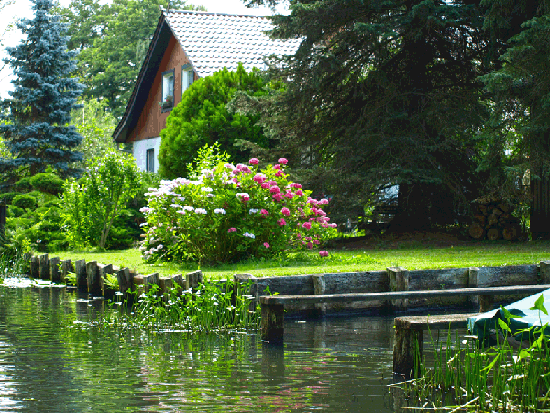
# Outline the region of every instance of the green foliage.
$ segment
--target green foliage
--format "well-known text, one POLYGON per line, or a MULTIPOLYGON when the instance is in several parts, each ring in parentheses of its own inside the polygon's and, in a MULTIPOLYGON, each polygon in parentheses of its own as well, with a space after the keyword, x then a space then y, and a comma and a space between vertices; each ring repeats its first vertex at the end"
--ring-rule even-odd
POLYGON ((189 176, 192 180, 181 178, 171 181, 162 181, 159 189, 150 190, 148 207, 143 209, 147 218, 146 240, 142 248, 145 259, 152 261, 159 259, 166 261, 209 263, 235 262, 249 258, 273 257, 292 249, 312 248, 333 235, 336 224, 330 224, 321 206, 328 203, 327 198, 320 201, 308 197, 310 191, 302 190, 302 185, 290 182, 285 166, 288 160, 281 158, 279 164, 271 165, 260 171, 257 167, 258 159, 251 159, 248 166, 240 163, 236 167, 224 161, 227 155, 216 153, 212 147, 205 147, 199 153, 195 168, 191 168, 189 176))
POLYGON ((0 194, 0 203, 6 204, 10 204, 12 201, 14 197, 18 195, 18 193, 14 192, 8 192, 0 194))
POLYGON ((148 292, 136 291, 137 302, 133 307, 130 316, 126 310, 108 314, 110 316, 109 323, 131 327, 153 329, 176 327, 185 329, 196 333, 201 332, 218 332, 230 329, 258 329, 260 318, 259 306, 250 312, 250 303, 253 296, 248 294, 251 284, 241 284, 236 289, 233 281, 229 280, 222 284, 207 282, 199 285, 196 291, 189 290, 183 291, 177 286, 163 295, 159 294, 159 287, 155 285, 150 286, 148 292))
POLYGON ((68 234, 72 248, 79 248, 92 246, 104 249, 107 244, 107 239, 116 219, 123 211, 129 200, 138 193, 140 186, 139 179, 140 173, 132 156, 120 151, 110 151, 103 158, 88 160, 87 165, 87 170, 79 181, 71 180, 66 182, 63 198, 63 215, 66 221, 68 234))
POLYGON ((69 25, 67 33, 71 36, 68 46, 70 50, 78 50, 78 73, 87 87, 84 92, 86 99, 98 99, 107 101, 110 109, 115 117, 120 117, 123 113, 148 48, 151 38, 158 23, 160 12, 160 7, 176 9, 196 9, 196 7, 187 5, 183 0, 115 0, 111 2, 103 3, 92 0, 72 0, 68 7, 59 7, 57 11, 69 25))
POLYGON ((29 182, 32 187, 38 191, 53 195, 60 196, 63 190, 64 181, 55 174, 51 173, 39 173, 30 178, 29 182))
POLYGON ((11 205, 9 205, 8 208, 7 212, 8 216, 13 217, 18 217, 22 216, 25 212, 25 210, 24 209, 17 206, 11 205))
POLYGON ((241 63, 235 72, 231 72, 225 69, 194 82, 185 92, 180 103, 172 110, 167 120, 166 128, 161 131, 161 145, 159 153, 159 174, 164 177, 172 179, 186 176, 187 170, 187 165, 193 161, 199 149, 206 145, 220 144, 222 150, 228 153, 235 162, 246 162, 249 157, 249 151, 234 145, 242 141, 251 142, 262 147, 267 147, 269 143, 260 126, 256 125, 257 115, 246 115, 229 111, 227 105, 238 90, 253 96, 260 96, 266 93, 266 82, 257 70, 247 73, 241 63))
POLYGON ((35 208, 37 204, 37 200, 34 196, 27 194, 20 194, 16 196, 15 196, 12 201, 13 206, 25 209, 30 209, 35 208))
POLYGON ((30 177, 23 177, 16 182, 14 186, 15 188, 18 192, 22 192, 24 193, 29 192, 32 190, 32 186, 30 182, 30 177))
POLYGON ((88 100, 82 99, 82 108, 73 110, 71 114, 71 125, 74 125, 83 138, 82 142, 78 148, 83 155, 83 162, 93 158, 102 157, 105 153, 116 149, 116 145, 113 140, 112 134, 117 124, 117 119, 110 111, 106 100, 98 100, 93 98, 88 100))

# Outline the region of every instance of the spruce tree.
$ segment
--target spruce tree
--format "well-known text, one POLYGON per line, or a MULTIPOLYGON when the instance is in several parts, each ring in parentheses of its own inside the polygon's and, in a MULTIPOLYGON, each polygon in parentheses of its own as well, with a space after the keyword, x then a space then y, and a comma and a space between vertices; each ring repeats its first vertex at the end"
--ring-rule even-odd
POLYGON ((74 59, 75 53, 67 50, 68 37, 63 34, 64 27, 57 16, 51 15, 52 0, 32 0, 35 16, 33 20, 27 19, 21 20, 17 25, 26 37, 18 46, 6 49, 9 57, 6 61, 13 69, 16 77, 13 81, 15 89, 9 93, 12 97, 3 101, 3 113, 0 131, 13 158, 0 158, 0 171, 34 175, 45 171, 47 166, 53 167, 62 176, 75 175, 76 171, 70 166, 73 162, 81 160, 82 156, 75 149, 83 139, 73 126, 69 126, 70 112, 76 105, 76 101, 82 92, 83 86, 70 74, 77 68, 74 59))

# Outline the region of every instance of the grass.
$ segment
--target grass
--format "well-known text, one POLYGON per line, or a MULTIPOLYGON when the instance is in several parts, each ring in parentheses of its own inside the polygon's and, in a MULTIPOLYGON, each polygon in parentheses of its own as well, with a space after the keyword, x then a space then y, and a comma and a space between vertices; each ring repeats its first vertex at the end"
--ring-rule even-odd
MULTIPOLYGON (((488 243, 444 247, 432 247, 419 244, 411 245, 396 249, 377 250, 331 251, 329 257, 321 258, 317 252, 294 253, 285 258, 278 258, 267 261, 252 260, 236 264, 225 264, 213 267, 204 267, 200 268, 207 279, 217 279, 230 278, 237 273, 249 273, 257 277, 272 276, 383 270, 391 266, 401 266, 410 270, 423 269, 453 268, 531 264, 550 259, 550 241, 535 241, 519 243, 503 242, 488 243)), ((146 264, 142 261, 140 253, 136 248, 127 250, 102 252, 62 252, 50 254, 65 259, 93 261, 135 269, 138 273, 147 274, 157 272, 163 275, 191 272, 198 269, 197 265, 184 265, 172 263, 146 264)))

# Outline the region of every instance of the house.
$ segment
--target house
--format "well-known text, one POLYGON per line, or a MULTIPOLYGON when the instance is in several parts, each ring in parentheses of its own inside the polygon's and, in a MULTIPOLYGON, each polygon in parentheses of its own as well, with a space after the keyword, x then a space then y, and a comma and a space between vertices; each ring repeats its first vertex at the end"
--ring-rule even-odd
POLYGON ((160 145, 160 132, 166 125, 167 118, 172 108, 180 102, 183 93, 193 82, 202 77, 208 76, 225 67, 230 70, 235 70, 240 61, 246 70, 250 70, 254 67, 265 69, 264 57, 272 55, 293 55, 299 45, 299 40, 284 41, 271 39, 264 33, 272 29, 271 21, 264 17, 235 15, 190 11, 177 11, 161 9, 161 14, 146 56, 124 114, 113 134, 115 142, 131 144, 133 154, 141 170, 158 172, 158 156, 160 145))

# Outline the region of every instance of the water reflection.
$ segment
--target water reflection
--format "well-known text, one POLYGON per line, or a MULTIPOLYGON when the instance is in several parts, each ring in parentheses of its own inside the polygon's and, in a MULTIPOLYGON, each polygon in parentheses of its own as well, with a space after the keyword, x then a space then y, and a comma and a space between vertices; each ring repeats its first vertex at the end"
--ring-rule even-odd
POLYGON ((262 343, 257 334, 244 334, 196 336, 179 332, 149 333, 140 331, 122 332, 87 324, 106 311, 103 302, 52 288, 0 288, 0 411, 37 412, 181 412, 188 411, 211 412, 305 412, 316 411, 339 412, 393 412, 395 401, 387 387, 391 380, 393 330, 391 318, 332 319, 312 322, 289 322, 285 331, 285 345, 271 346, 262 343))

